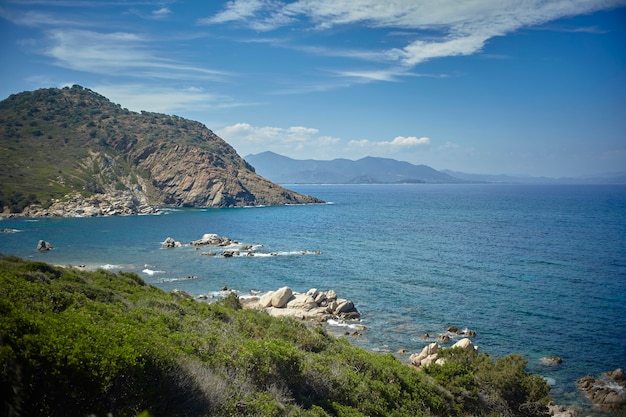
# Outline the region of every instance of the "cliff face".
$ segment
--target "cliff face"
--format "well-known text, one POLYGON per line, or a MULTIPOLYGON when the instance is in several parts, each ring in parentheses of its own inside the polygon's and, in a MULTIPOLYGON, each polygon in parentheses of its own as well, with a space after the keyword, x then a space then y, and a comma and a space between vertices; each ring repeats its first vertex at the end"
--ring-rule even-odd
POLYGON ((165 204, 177 206, 206 207, 223 207, 247 205, 277 205, 291 203, 314 203, 320 201, 311 197, 299 195, 267 180, 254 173, 243 160, 237 160, 236 163, 227 164, 219 158, 199 148, 191 146, 177 145, 165 152, 152 152, 139 165, 151 173, 152 184, 159 189, 165 204))
POLYGON ((32 204, 48 205, 69 195, 123 194, 132 196, 143 204, 167 206, 218 207, 319 203, 319 199, 299 194, 272 183, 256 174, 253 167, 241 158, 232 147, 200 123, 174 116, 147 112, 137 113, 124 109, 92 91, 78 86, 61 89, 45 89, 13 95, 0 103, 0 206, 17 213, 32 204))

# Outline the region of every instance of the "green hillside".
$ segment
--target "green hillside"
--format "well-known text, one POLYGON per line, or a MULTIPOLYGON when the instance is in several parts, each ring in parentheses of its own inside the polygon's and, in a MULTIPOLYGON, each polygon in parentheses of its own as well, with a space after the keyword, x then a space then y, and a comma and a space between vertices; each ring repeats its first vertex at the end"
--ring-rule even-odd
POLYGON ((466 350, 447 349, 445 365, 433 365, 420 372, 388 354, 369 353, 325 332, 321 326, 287 319, 272 318, 264 312, 242 309, 235 295, 214 304, 197 301, 149 286, 135 273, 114 273, 104 270, 91 272, 54 266, 0 255, 0 394, 3 416, 106 416, 108 412, 115 416, 155 415, 162 416, 535 416, 545 415, 549 387, 542 378, 524 372, 526 362, 518 354, 493 361, 488 355, 466 350))
POLYGON ((9 206, 12 212, 19 212, 27 205, 37 201, 43 205, 49 205, 53 199, 62 199, 69 193, 93 194, 128 190, 138 193, 150 203, 158 205, 221 206, 310 202, 298 194, 284 190, 255 174, 254 169, 226 142, 200 123, 175 116, 146 112, 137 113, 126 109, 91 90, 76 85, 61 89, 51 88, 15 94, 0 102, 0 213, 3 206, 9 206))

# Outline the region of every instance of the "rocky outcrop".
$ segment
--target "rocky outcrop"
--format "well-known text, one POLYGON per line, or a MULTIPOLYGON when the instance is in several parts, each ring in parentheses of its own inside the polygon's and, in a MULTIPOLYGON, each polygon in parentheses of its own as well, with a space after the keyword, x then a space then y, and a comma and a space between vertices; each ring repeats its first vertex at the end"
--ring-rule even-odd
POLYGON ((36 248, 37 251, 42 252, 48 251, 53 249, 53 246, 48 242, 43 240, 39 240, 39 241, 36 248))
POLYGON ((539 359, 539 363, 543 365, 550 366, 554 366, 562 364, 563 362, 562 358, 555 356, 546 356, 539 359))
POLYGON ((473 330, 467 328, 463 329, 459 329, 457 326, 453 325, 449 327, 448 326, 447 332, 458 336, 472 337, 476 337, 476 332, 473 330))
MULTIPOLYGON (((321 203, 322 201, 316 198, 295 193, 269 181, 256 174, 249 165, 232 150, 233 161, 226 162, 220 155, 213 155, 200 147, 194 146, 175 145, 171 149, 150 153, 141 163, 141 167, 150 171, 153 186, 157 188, 165 205, 196 207, 224 207, 270 205, 301 204, 321 203)), ((201 133, 206 137, 206 141, 223 141, 207 128, 201 133)))
POLYGON ((548 406, 548 415, 554 417, 578 417, 581 415, 576 408, 572 406, 559 405, 551 402, 548 406))
POLYGON ((582 378, 577 381, 576 385, 592 403, 604 410, 618 410, 626 406, 626 383, 623 369, 620 368, 603 374, 598 378, 589 375, 582 378))
POLYGON ((160 210, 141 201, 132 193, 119 191, 105 194, 96 194, 88 197, 84 197, 78 193, 70 195, 66 195, 64 199, 60 200, 55 200, 50 206, 45 208, 39 205, 32 205, 26 208, 22 213, 16 214, 11 214, 5 213, 5 217, 31 217, 35 218, 44 217, 88 217, 145 214, 158 214, 160 210))
POLYGON ((200 239, 196 240, 190 242, 190 245, 195 246, 229 246, 234 244, 238 244, 238 242, 227 237, 223 237, 216 234, 204 234, 200 239))
POLYGON ((171 248, 182 247, 182 243, 179 241, 175 241, 173 238, 169 237, 168 236, 162 244, 162 247, 165 248, 171 248))
MULTIPOLYGON (((438 353, 443 349, 442 346, 436 343, 431 343, 423 348, 421 352, 413 354, 409 357, 409 363, 418 369, 435 363, 440 364, 444 364, 444 359, 438 357, 438 353)), ((450 347, 453 348, 460 348, 468 350, 477 351, 478 349, 471 341, 469 338, 463 338, 450 347)))
POLYGON ((319 322, 323 322, 332 319, 357 319, 361 316, 351 300, 338 298, 334 290, 326 291, 326 292, 315 289, 311 289, 305 293, 300 293, 294 292, 288 287, 283 287, 275 291, 270 291, 264 294, 260 297, 254 297, 242 299, 241 302, 244 308, 265 310, 269 314, 276 317, 291 317, 304 320, 314 320, 319 322))

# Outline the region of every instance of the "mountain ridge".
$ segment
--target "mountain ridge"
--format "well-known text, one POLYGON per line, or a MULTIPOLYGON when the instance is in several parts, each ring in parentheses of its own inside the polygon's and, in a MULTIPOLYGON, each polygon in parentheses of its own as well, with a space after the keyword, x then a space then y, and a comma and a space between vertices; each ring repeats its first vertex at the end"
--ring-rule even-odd
POLYGON ((425 183, 460 183, 464 181, 441 172, 425 165, 414 165, 408 162, 398 161, 393 159, 368 156, 357 160, 352 160, 341 158, 326 161, 310 159, 304 160, 297 160, 269 151, 256 154, 251 154, 244 157, 247 162, 254 166, 256 171, 265 177, 277 183, 425 183))
POLYGON ((77 85, 61 89, 51 88, 15 94, 0 102, 0 209, 17 213, 32 205, 48 206, 59 200, 96 195, 110 195, 122 192, 144 204, 178 207, 225 207, 317 203, 322 200, 288 190, 261 177, 230 145, 201 123, 175 116, 143 111, 139 113, 130 111, 89 89, 77 85))

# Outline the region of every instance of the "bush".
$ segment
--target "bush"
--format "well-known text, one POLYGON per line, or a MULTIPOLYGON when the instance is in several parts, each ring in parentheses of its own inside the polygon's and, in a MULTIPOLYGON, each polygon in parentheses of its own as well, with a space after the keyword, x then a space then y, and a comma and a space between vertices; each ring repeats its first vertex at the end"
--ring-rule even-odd
POLYGON ((518 355, 493 360, 487 356, 455 349, 445 350, 446 364, 429 366, 424 373, 416 371, 391 355, 374 354, 352 346, 347 340, 331 337, 319 326, 310 327, 293 319, 276 319, 263 312, 242 309, 234 294, 215 304, 185 299, 147 285, 136 273, 116 273, 102 269, 91 272, 57 267, 39 262, 27 262, 15 257, 0 256, 0 392, 3 415, 25 416, 30 415, 69 416, 100 415, 135 416, 144 411, 153 416, 256 416, 324 416, 328 415, 389 416, 541 415, 547 396, 547 385, 540 378, 524 373, 526 362, 518 355))

